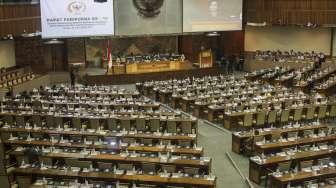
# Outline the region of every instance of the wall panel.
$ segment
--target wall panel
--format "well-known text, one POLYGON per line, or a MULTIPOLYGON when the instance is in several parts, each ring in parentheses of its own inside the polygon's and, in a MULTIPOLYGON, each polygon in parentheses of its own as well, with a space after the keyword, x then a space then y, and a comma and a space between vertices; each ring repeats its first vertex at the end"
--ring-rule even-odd
POLYGON ((266 50, 281 50, 283 51, 292 49, 298 51, 320 51, 326 54, 330 54, 331 29, 325 28, 316 29, 312 29, 293 27, 246 27, 245 34, 245 51, 266 50))
POLYGON ((4 41, 0 41, 0 68, 3 68, 12 67, 16 65, 15 58, 15 48, 14 41, 12 40, 8 40, 4 41))
POLYGON ((40 9, 39 5, 19 4, 21 5, 1 5, 0 8, 0 36, 3 36, 9 34, 17 35, 21 35, 25 30, 28 34, 34 32, 38 30, 41 31, 40 16, 40 9))
POLYGON ((286 25, 307 24, 308 22, 315 23, 320 25, 327 24, 336 24, 336 0, 245 0, 245 13, 244 15, 247 21, 247 22, 260 23, 265 22, 271 25, 286 25))

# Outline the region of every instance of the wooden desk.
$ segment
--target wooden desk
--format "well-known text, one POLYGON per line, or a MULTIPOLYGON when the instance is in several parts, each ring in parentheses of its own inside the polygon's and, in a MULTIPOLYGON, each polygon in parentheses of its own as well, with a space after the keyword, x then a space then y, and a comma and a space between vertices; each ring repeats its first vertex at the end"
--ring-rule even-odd
POLYGON ((195 103, 193 107, 194 107, 193 111, 193 115, 196 117, 201 118, 206 118, 205 115, 206 115, 205 110, 209 109, 206 107, 208 107, 208 103, 195 103))
MULTIPOLYGON (((99 154, 95 155, 76 153, 67 153, 61 152, 59 153, 53 152, 51 153, 42 153, 41 157, 42 156, 45 157, 58 159, 75 158, 81 160, 98 162, 119 163, 130 163, 134 164, 151 163, 169 165, 173 165, 181 167, 194 167, 198 168, 203 169, 203 172, 207 172, 208 175, 211 171, 211 158, 209 162, 198 159, 176 159, 174 160, 170 159, 166 161, 162 161, 159 157, 140 157, 122 156, 118 154, 99 154)), ((14 151, 9 154, 15 156, 22 156, 25 154, 21 151, 14 151)))
POLYGON ((282 135, 286 133, 293 132, 298 132, 306 130, 315 130, 324 129, 328 127, 327 125, 323 124, 320 125, 313 125, 311 126, 307 125, 296 128, 295 127, 289 128, 276 128, 264 130, 261 133, 259 129, 258 131, 258 135, 256 135, 250 131, 245 133, 239 134, 237 132, 232 134, 232 151, 236 153, 240 154, 244 144, 248 144, 245 142, 248 140, 254 140, 252 139, 256 136, 266 136, 277 135, 281 134, 282 135))
POLYGON ((273 175, 270 176, 270 188, 286 188, 289 183, 292 185, 302 184, 305 181, 307 181, 315 179, 319 179, 320 181, 331 177, 335 177, 336 175, 336 169, 334 168, 328 168, 324 169, 317 171, 317 175, 312 172, 305 172, 301 171, 296 174, 290 175, 292 174, 286 174, 280 177, 276 177, 273 175))
POLYGON ((283 148, 287 148, 296 146, 301 145, 311 144, 315 143, 328 142, 335 141, 336 139, 336 135, 334 134, 332 135, 328 135, 323 137, 311 138, 303 138, 293 141, 281 142, 271 143, 267 143, 260 145, 255 144, 255 148, 257 153, 261 154, 262 153, 266 153, 275 152, 280 150, 283 148))
POLYGON ((193 103, 194 104, 196 98, 192 97, 191 98, 187 97, 182 97, 180 101, 180 104, 182 111, 189 113, 190 111, 190 107, 193 103))
POLYGON ((164 153, 169 152, 173 154, 185 154, 195 156, 203 156, 203 148, 196 149, 192 148, 182 148, 163 146, 162 147, 156 146, 142 146, 138 145, 134 146, 130 145, 131 146, 122 146, 100 145, 91 144, 77 143, 70 143, 72 142, 62 143, 58 142, 58 141, 54 143, 50 141, 44 141, 34 140, 30 141, 24 140, 6 140, 2 143, 6 145, 28 146, 36 146, 57 147, 82 148, 101 150, 107 150, 124 151, 128 150, 129 151, 143 152, 164 153))
POLYGON ((210 180, 203 178, 199 178, 181 177, 177 178, 167 177, 162 177, 159 175, 149 175, 137 174, 131 175, 123 174, 119 175, 111 172, 83 172, 65 171, 57 169, 49 169, 43 170, 36 168, 16 168, 13 172, 16 176, 43 177, 57 177, 75 179, 75 178, 90 179, 109 181, 133 182, 145 182, 150 184, 159 185, 164 185, 187 186, 195 186, 201 188, 216 188, 216 177, 214 180, 210 180))
POLYGON ((77 131, 72 131, 74 130, 69 131, 62 129, 63 130, 51 129, 38 129, 14 128, 0 128, 0 133, 20 132, 27 133, 35 133, 53 135, 77 135, 85 137, 86 136, 108 137, 127 138, 140 138, 149 139, 170 140, 184 140, 195 141, 196 139, 196 135, 167 135, 163 134, 159 135, 154 133, 145 134, 147 133, 136 133, 132 134, 130 133, 114 132, 106 130, 104 130, 100 132, 96 132, 82 131, 83 130, 77 131))
POLYGON ((279 163, 281 163, 289 161, 294 161, 292 162, 297 163, 300 161, 305 161, 319 159, 323 158, 332 157, 336 154, 336 150, 331 150, 327 149, 329 150, 309 151, 298 152, 292 155, 280 156, 275 156, 269 157, 264 161, 262 163, 255 161, 250 158, 249 167, 249 179, 254 182, 258 184, 262 183, 261 182, 261 177, 267 173, 269 173, 269 170, 275 171, 276 168, 279 163))

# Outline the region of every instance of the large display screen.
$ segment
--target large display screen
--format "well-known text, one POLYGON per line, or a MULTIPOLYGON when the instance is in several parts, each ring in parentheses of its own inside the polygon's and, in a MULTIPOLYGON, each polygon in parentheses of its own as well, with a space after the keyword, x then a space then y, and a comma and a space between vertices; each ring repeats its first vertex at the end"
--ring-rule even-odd
POLYGON ((80 37, 91 36, 106 36, 114 34, 114 17, 113 8, 114 4, 113 0, 40 0, 41 12, 42 37, 45 38, 80 37))
POLYGON ((160 34, 169 34, 182 33, 182 0, 115 0, 115 7, 116 29, 116 35, 137 35, 160 34))
POLYGON ((242 0, 183 0, 183 32, 196 32, 217 31, 240 30, 242 29, 242 0))

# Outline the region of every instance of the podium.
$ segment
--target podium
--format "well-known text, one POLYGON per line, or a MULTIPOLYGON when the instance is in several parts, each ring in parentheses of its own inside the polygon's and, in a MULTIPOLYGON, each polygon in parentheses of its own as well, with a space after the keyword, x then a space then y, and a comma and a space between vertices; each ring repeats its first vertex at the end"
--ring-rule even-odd
POLYGON ((110 75, 115 75, 126 74, 126 66, 123 64, 116 64, 112 65, 113 66, 107 68, 107 73, 105 74, 110 75))
POLYGON ((213 66, 213 55, 211 49, 207 50, 205 50, 200 52, 199 57, 199 67, 202 68, 212 68, 213 66))

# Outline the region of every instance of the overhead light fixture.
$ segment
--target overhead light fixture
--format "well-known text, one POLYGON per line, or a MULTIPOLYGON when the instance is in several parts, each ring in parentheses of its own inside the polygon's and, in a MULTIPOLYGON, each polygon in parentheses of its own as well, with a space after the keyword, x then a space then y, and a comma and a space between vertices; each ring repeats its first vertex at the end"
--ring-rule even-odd
POLYGON ((206 36, 209 37, 214 37, 219 36, 221 35, 217 32, 209 32, 211 33, 206 33, 206 36))
POLYGON ((46 44, 50 45, 55 44, 63 44, 64 42, 57 39, 53 39, 49 40, 43 43, 46 44))
POLYGON ((259 27, 263 27, 267 26, 267 23, 266 22, 258 23, 247 22, 246 25, 250 26, 259 27))

